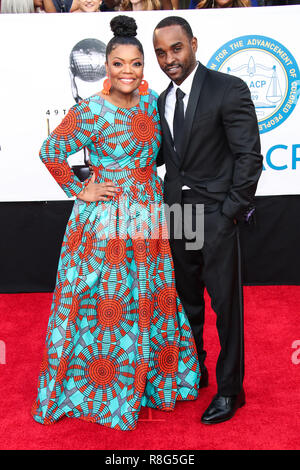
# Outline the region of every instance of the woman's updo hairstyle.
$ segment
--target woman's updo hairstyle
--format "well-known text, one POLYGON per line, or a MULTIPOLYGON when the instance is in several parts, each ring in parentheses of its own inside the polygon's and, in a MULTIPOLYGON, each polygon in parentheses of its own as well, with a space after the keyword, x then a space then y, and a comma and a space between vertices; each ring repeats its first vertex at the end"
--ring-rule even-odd
POLYGON ((123 15, 120 15, 113 18, 110 23, 110 26, 114 36, 108 43, 106 49, 106 62, 113 49, 119 45, 135 45, 144 57, 144 53, 142 45, 139 40, 135 37, 137 34, 137 26, 134 18, 123 15))

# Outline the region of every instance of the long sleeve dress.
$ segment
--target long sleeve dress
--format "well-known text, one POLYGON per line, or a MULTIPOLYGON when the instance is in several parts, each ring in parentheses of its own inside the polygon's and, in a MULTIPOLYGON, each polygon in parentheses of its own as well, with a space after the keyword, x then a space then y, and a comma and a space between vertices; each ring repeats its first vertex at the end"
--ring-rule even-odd
POLYGON ((90 178, 83 183, 77 179, 67 161, 67 157, 86 146, 96 175, 96 182, 113 181, 120 189, 118 195, 105 202, 85 202, 77 197, 68 221, 62 245, 46 338, 46 343, 39 376, 37 397, 33 404, 32 415, 37 422, 49 425, 64 416, 78 418, 123 430, 134 430, 142 406, 172 411, 177 400, 192 400, 197 397, 200 374, 196 349, 190 326, 176 291, 173 265, 163 209, 162 182, 158 175, 155 162, 161 142, 161 132, 157 104, 157 94, 150 90, 149 94, 140 97, 139 105, 129 108, 119 108, 96 94, 71 108, 62 122, 48 137, 41 148, 40 157, 52 175, 69 197, 78 195, 90 178))

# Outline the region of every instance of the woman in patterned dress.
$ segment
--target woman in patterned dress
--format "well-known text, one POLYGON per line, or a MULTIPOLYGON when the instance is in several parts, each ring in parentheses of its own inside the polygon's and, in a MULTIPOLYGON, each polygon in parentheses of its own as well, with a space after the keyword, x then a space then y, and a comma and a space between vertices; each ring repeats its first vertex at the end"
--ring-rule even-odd
POLYGON ((146 87, 143 78, 143 51, 141 43, 135 38, 137 28, 133 18, 118 16, 110 22, 115 35, 108 44, 106 65, 109 82, 102 92, 80 102, 72 107, 62 122, 45 141, 41 149, 40 158, 68 196, 77 196, 65 232, 60 257, 38 386, 38 394, 32 408, 32 415, 38 423, 50 424, 64 416, 82 419, 120 430, 135 430, 141 406, 173 411, 176 400, 193 400, 197 397, 200 374, 195 345, 190 326, 175 288, 174 272, 163 210, 162 183, 157 173, 156 159, 161 143, 161 132, 157 104, 157 94, 146 87), (85 147, 89 150, 93 173, 83 184, 77 179, 67 162, 67 157, 85 147))

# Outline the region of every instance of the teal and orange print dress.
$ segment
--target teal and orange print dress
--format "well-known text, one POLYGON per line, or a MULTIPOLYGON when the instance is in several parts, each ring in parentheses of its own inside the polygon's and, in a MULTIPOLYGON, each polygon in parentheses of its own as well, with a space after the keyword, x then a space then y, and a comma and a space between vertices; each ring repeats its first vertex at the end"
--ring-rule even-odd
POLYGON ((44 424, 54 423, 64 416, 78 418, 120 430, 135 430, 141 406, 173 411, 176 400, 193 400, 197 397, 200 374, 195 345, 190 326, 176 291, 173 264, 168 240, 165 234, 165 221, 163 210, 162 182, 157 173, 156 159, 161 142, 161 134, 156 92, 150 91, 148 95, 141 96, 139 105, 131 108, 119 108, 96 94, 71 108, 62 122, 48 137, 41 148, 40 157, 54 178, 69 197, 78 195, 91 178, 81 183, 68 164, 67 157, 85 147, 89 151, 97 182, 113 181, 120 189, 118 195, 105 202, 85 202, 77 198, 68 221, 62 245, 46 338, 46 342, 39 375, 37 397, 32 407, 32 415, 37 422, 44 424), (161 210, 150 211, 151 206, 161 210))

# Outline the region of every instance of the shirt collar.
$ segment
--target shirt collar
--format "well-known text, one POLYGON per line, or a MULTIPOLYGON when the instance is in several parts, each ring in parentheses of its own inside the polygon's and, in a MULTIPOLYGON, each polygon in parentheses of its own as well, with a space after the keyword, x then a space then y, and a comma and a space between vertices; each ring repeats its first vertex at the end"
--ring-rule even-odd
POLYGON ((184 95, 189 95, 191 91, 192 85, 192 84, 194 77, 199 65, 199 62, 197 62, 197 64, 193 71, 189 74, 187 78, 180 84, 182 85, 176 85, 176 83, 175 82, 171 82, 173 83, 173 89, 176 94, 177 87, 178 88, 179 88, 186 94, 184 95))

